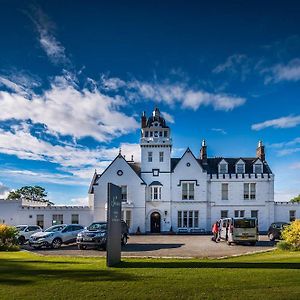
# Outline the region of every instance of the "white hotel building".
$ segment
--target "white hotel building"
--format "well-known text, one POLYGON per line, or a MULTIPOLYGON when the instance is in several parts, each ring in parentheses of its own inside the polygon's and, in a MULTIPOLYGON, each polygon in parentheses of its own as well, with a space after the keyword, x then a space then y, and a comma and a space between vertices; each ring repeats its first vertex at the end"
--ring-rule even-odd
POLYGON ((164 119, 157 108, 148 119, 144 112, 141 118, 141 162, 127 161, 120 152, 102 174, 94 174, 88 193, 89 203, 88 207, 64 206, 47 206, 29 202, 0 200, 0 223, 17 224, 41 224, 45 227, 59 223, 79 223, 86 226, 93 221, 106 219, 107 183, 111 182, 122 187, 122 209, 123 219, 129 224, 131 233, 139 231, 143 233, 181 232, 191 233, 210 231, 212 223, 222 217, 257 217, 260 231, 266 231, 271 223, 275 221, 290 221, 296 218, 300 218, 300 205, 286 202, 274 202, 274 176, 266 160, 263 142, 258 143, 255 157, 238 157, 234 158, 222 157, 207 157, 207 145, 203 140, 199 157, 195 156, 188 147, 181 158, 171 158, 172 145, 171 132, 164 119))

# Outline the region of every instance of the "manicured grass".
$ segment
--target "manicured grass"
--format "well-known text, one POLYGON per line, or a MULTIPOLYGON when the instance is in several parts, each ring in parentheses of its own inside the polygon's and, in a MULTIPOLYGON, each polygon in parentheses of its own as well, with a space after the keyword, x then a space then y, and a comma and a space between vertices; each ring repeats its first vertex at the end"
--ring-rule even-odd
POLYGON ((278 251, 221 260, 149 259, 124 259, 120 266, 116 268, 106 268, 104 258, 46 257, 24 252, 0 253, 0 299, 91 299, 179 299, 296 299, 300 299, 300 252, 284 252, 278 251))

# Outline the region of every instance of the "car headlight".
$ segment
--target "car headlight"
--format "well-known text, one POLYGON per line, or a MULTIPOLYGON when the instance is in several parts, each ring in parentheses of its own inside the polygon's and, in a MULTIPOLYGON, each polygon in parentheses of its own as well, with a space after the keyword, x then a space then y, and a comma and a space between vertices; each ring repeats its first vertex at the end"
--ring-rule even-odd
POLYGON ((77 238, 82 238, 82 234, 80 233, 78 233, 77 238))

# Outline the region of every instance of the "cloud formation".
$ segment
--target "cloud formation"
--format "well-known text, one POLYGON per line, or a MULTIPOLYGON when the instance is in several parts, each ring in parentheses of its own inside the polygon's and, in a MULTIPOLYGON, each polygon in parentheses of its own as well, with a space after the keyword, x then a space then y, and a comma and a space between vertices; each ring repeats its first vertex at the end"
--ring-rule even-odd
POLYGON ((263 122, 254 124, 251 126, 252 130, 256 130, 256 131, 264 129, 269 127, 278 128, 290 128, 298 126, 300 123, 300 115, 296 116, 291 116, 293 115, 269 120, 263 122))
POLYGON ((5 185, 4 184, 0 182, 0 199, 6 199, 10 191, 10 188, 5 185))
POLYGON ((263 70, 262 73, 266 73, 267 75, 265 78, 265 84, 272 83, 272 82, 277 83, 283 81, 293 81, 295 82, 300 80, 300 58, 296 58, 291 60, 286 64, 278 64, 271 67, 263 70))

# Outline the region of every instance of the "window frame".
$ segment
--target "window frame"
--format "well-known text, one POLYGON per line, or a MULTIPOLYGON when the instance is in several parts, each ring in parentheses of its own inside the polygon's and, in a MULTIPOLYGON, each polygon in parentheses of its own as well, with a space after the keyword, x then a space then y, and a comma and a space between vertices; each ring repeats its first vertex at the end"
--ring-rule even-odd
POLYGON ((181 196, 182 200, 195 200, 195 184, 194 182, 186 181, 181 183, 181 196), (186 189, 184 188, 186 185, 186 189))
POLYGON ((221 200, 224 201, 228 201, 229 199, 229 183, 221 183, 221 200), (225 195, 222 193, 226 192, 226 197, 222 197, 225 195), (224 186, 227 186, 227 189, 223 189, 224 186))

